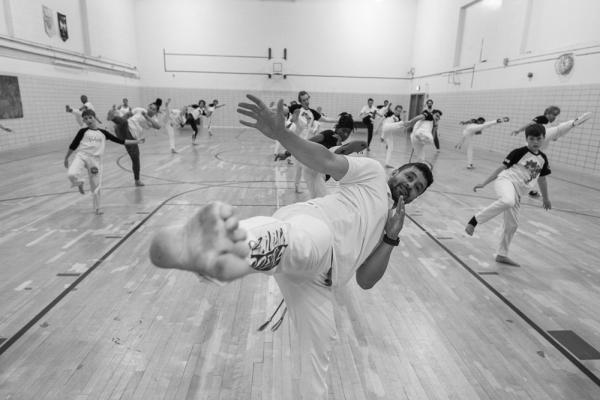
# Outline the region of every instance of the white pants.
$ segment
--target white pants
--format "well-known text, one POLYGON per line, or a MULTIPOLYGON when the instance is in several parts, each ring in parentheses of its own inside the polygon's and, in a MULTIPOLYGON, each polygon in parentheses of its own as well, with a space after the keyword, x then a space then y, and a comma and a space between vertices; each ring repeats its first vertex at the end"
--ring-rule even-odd
POLYGON ((101 157, 84 154, 77 152, 71 164, 68 169, 68 177, 71 182, 73 187, 78 186, 83 184, 83 180, 81 177, 86 170, 88 175, 94 210, 98 210, 100 207, 100 195, 102 176, 102 162, 101 157))
POLYGON ((574 120, 570 120, 559 124, 559 125, 555 126, 545 126, 546 131, 544 140, 540 149, 544 150, 548 147, 551 141, 556 141, 561 137, 565 135, 573 128, 573 124, 574 120))
POLYGON ((474 134, 469 132, 470 133, 463 133, 463 137, 460 143, 460 147, 466 144, 467 148, 466 152, 467 154, 467 164, 469 165, 473 164, 473 140, 474 134))
POLYGON ((504 256, 508 256, 508 252, 511 241, 518 228, 518 222, 520 203, 520 196, 511 181, 505 178, 500 177, 495 180, 494 187, 499 198, 494 202, 476 214, 475 217, 478 223, 484 223, 488 221, 503 212, 504 219, 503 224, 503 231, 498 250, 496 255, 504 256))
POLYGON ((169 139, 169 143, 171 150, 175 150, 175 134, 174 129, 171 123, 169 122, 165 124, 165 130, 167 134, 169 139))
POLYGON ((427 143, 433 145, 433 139, 431 136, 415 134, 414 130, 411 136, 411 143, 413 148, 415 159, 413 162, 417 161, 418 162, 425 162, 425 154, 424 147, 427 143))
POLYGON ((394 134, 401 134, 404 130, 404 122, 400 121, 398 122, 388 123, 382 124, 382 132, 381 137, 383 138, 386 145, 386 151, 385 166, 392 166, 391 161, 393 151, 394 147, 394 134))
POLYGON ((303 399, 328 399, 327 374, 332 348, 337 336, 334 315, 334 301, 331 287, 326 284, 327 272, 331 269, 333 252, 333 235, 328 225, 323 222, 324 217, 321 211, 314 206, 306 203, 299 203, 279 209, 272 217, 256 217, 241 221, 240 226, 247 231, 251 247, 256 249, 251 251, 251 265, 273 275, 284 297, 297 339, 292 350, 292 356, 299 361, 300 370, 295 372, 295 378, 299 379, 299 393, 303 399), (254 247, 252 243, 261 244, 254 247))

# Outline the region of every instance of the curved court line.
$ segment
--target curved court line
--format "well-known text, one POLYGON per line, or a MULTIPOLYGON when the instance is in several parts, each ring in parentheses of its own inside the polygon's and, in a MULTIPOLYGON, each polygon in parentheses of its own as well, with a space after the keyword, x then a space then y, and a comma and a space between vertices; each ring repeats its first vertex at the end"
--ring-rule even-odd
POLYGON ((524 313, 470 267, 459 257, 413 218, 408 215, 406 216, 430 238, 449 255, 462 267, 482 284, 540 335, 568 359, 574 365, 597 385, 600 387, 600 378, 596 375, 582 363, 565 348, 524 313))
POLYGON ((68 294, 74 289, 99 266, 127 240, 168 202, 179 196, 195 191, 211 187, 209 186, 191 189, 174 195, 162 202, 125 235, 103 255, 88 269, 66 288, 37 314, 27 323, 9 338, 0 345, 0 356, 5 352, 42 318, 50 311, 68 294))

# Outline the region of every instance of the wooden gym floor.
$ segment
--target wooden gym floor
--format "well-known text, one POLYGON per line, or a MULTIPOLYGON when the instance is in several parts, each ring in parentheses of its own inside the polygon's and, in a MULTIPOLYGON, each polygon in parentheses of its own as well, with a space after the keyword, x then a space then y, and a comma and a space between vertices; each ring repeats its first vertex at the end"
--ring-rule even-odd
MULTIPOLYGON (((90 194, 83 196, 69 186, 63 161, 70 140, 0 154, 0 399, 291 399, 297 391, 290 325, 287 317, 278 331, 257 331, 282 298, 273 279, 257 274, 220 288, 200 281, 190 273, 156 269, 148 260, 148 245, 153 232, 159 227, 186 219, 205 203, 218 199, 236 205, 241 216, 272 213, 276 208, 308 197, 293 193, 293 168, 272 161, 272 142, 248 129, 219 129, 211 139, 203 135, 198 146, 191 146, 189 132, 177 134, 178 154, 170 154, 165 135, 150 133, 141 148, 144 188, 134 188, 129 158, 120 146, 107 142, 104 164, 103 216, 93 215, 90 194)), ((464 225, 474 212, 494 200, 493 184, 474 194, 470 189, 496 169, 504 155, 476 149, 476 170, 465 170, 465 155, 454 150, 453 143, 444 142, 435 167, 435 183, 422 198, 407 207, 408 218, 385 277, 372 291, 361 291, 354 282, 336 294, 339 304, 336 318, 339 334, 329 374, 330 399, 600 399, 600 228, 600 178, 578 174, 553 164, 549 184, 554 210, 545 212, 539 199, 524 198, 521 210, 521 225, 512 245, 511 256, 523 264, 518 268, 497 264, 492 260, 499 236, 501 217, 479 226, 473 238, 463 233, 464 225)), ((403 136, 396 139, 395 163, 406 162, 410 150, 403 136)), ((374 140, 370 157, 384 160, 384 145, 374 140)))

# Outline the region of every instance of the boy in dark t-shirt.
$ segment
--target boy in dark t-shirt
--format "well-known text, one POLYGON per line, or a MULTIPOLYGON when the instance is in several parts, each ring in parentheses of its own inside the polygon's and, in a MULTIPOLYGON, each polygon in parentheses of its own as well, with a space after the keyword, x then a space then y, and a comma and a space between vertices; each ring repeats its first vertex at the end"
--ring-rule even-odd
POLYGON ((520 265, 508 257, 508 252, 511 241, 518 228, 518 217, 521 197, 537 182, 543 197, 543 208, 549 210, 551 206, 547 188, 546 175, 551 173, 546 155, 540 149, 544 140, 545 128, 539 124, 535 124, 526 128, 525 133, 527 142, 526 146, 511 151, 504 160, 501 166, 494 171, 483 183, 474 186, 473 192, 484 187, 489 183, 495 180, 495 189, 499 199, 473 216, 466 225, 465 230, 468 235, 472 235, 478 223, 484 223, 503 212, 504 218, 503 231, 495 262, 518 266, 520 265))

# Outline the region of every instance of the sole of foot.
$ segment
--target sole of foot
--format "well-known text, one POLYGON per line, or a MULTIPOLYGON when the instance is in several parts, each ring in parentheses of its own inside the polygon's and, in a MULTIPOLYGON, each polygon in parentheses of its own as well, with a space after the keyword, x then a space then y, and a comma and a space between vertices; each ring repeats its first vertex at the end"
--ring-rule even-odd
POLYGON ((517 267, 520 267, 520 264, 518 263, 506 256, 502 256, 498 255, 495 259, 496 262, 517 267))
POLYGON ((222 283, 239 278, 249 273, 249 265, 246 258, 249 250, 248 246, 245 242, 245 232, 240 232, 237 223, 237 219, 231 206, 225 203, 215 202, 203 207, 184 225, 166 227, 159 230, 152 240, 150 248, 150 258, 153 264, 160 268, 177 269, 194 272, 203 278, 215 283, 222 283))

